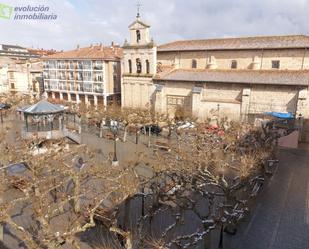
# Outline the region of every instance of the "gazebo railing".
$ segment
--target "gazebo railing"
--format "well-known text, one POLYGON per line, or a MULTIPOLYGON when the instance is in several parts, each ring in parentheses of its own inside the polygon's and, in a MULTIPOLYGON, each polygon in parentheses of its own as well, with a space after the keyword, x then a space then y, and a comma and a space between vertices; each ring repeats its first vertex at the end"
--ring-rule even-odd
POLYGON ((62 130, 63 128, 64 127, 59 127, 59 122, 58 120, 54 120, 51 124, 51 122, 42 123, 44 122, 36 123, 28 123, 28 126, 24 126, 23 129, 26 132, 46 132, 54 130, 62 130))

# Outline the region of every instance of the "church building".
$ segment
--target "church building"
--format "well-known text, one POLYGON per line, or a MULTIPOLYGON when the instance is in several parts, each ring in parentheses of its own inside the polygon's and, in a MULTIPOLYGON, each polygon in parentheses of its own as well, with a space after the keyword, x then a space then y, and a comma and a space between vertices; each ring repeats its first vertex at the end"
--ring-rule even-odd
POLYGON ((247 120, 252 120, 266 112, 290 112, 297 116, 302 115, 305 119, 305 128, 309 114, 308 92, 309 76, 309 36, 302 35, 249 37, 176 41, 156 46, 150 36, 150 26, 141 20, 139 13, 136 19, 129 27, 130 33, 130 41, 125 41, 123 55, 122 100, 123 107, 146 108, 154 108, 157 112, 166 113, 173 115, 178 107, 202 120, 216 115, 238 121, 247 120))

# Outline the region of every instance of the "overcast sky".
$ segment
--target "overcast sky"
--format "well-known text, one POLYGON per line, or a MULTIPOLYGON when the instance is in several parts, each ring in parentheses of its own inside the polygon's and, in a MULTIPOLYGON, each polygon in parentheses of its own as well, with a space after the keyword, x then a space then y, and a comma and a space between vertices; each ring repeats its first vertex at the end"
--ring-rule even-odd
MULTIPOLYGON (((151 34, 155 42, 159 44, 181 39, 203 39, 208 38, 265 35, 300 34, 309 34, 309 0, 141 0, 141 14, 142 20, 151 25, 151 34)), ((93 43, 109 44, 114 41, 122 45, 125 38, 129 38, 128 25, 135 20, 137 0, 1 0, 0 2, 13 6, 33 6, 44 5, 50 8, 49 12, 57 15, 57 20, 28 20, 0 19, 0 44, 15 44, 30 47, 62 50, 74 49, 76 45, 87 46, 93 43)))

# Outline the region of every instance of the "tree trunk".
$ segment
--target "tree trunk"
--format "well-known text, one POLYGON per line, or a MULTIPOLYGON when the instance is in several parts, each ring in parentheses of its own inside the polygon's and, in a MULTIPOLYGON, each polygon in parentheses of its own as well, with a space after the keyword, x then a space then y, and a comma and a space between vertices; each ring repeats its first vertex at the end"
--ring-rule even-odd
POLYGON ((148 147, 152 146, 151 145, 151 127, 149 127, 148 136, 148 147))
POLYGON ((167 134, 168 138, 170 138, 172 133, 172 129, 171 125, 168 125, 168 136, 167 134))
POLYGON ((79 196, 80 192, 80 180, 78 175, 75 175, 73 179, 74 183, 74 199, 73 197, 74 203, 74 211, 75 213, 79 213, 80 211, 80 200, 79 196))
POLYGON ((111 226, 110 231, 115 232, 115 233, 120 235, 124 238, 126 243, 125 244, 125 249, 133 249, 132 237, 130 232, 127 232, 120 229, 116 227, 112 227, 111 226))
POLYGON ((140 131, 138 130, 136 130, 136 144, 138 144, 139 136, 140 131))
POLYGON ((101 121, 100 126, 100 132, 99 137, 102 138, 103 136, 103 121, 101 121))
POLYGON ((124 131, 123 142, 126 142, 127 135, 128 125, 126 125, 124 131))

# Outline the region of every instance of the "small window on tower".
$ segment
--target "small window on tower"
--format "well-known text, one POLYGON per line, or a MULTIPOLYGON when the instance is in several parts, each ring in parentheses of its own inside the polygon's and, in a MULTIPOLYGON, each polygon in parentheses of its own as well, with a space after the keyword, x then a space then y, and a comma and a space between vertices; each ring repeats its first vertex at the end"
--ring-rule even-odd
POLYGON ((192 61, 192 68, 197 68, 197 62, 194 58, 192 61))
POLYGON ((273 60, 272 63, 272 68, 275 69, 279 69, 280 67, 280 61, 278 60, 273 60))
POLYGON ((231 69, 237 69, 237 61, 236 60, 232 60, 231 63, 231 69))
POLYGON ((141 37, 140 30, 136 30, 136 35, 137 43, 139 43, 141 39, 141 37))
POLYGON ((149 60, 146 60, 146 73, 149 74, 150 72, 150 67, 149 60))
POLYGON ((138 57, 136 60, 136 71, 139 75, 142 71, 142 66, 141 61, 138 57))
POLYGON ((129 73, 132 73, 132 61, 129 59, 128 61, 129 73))

